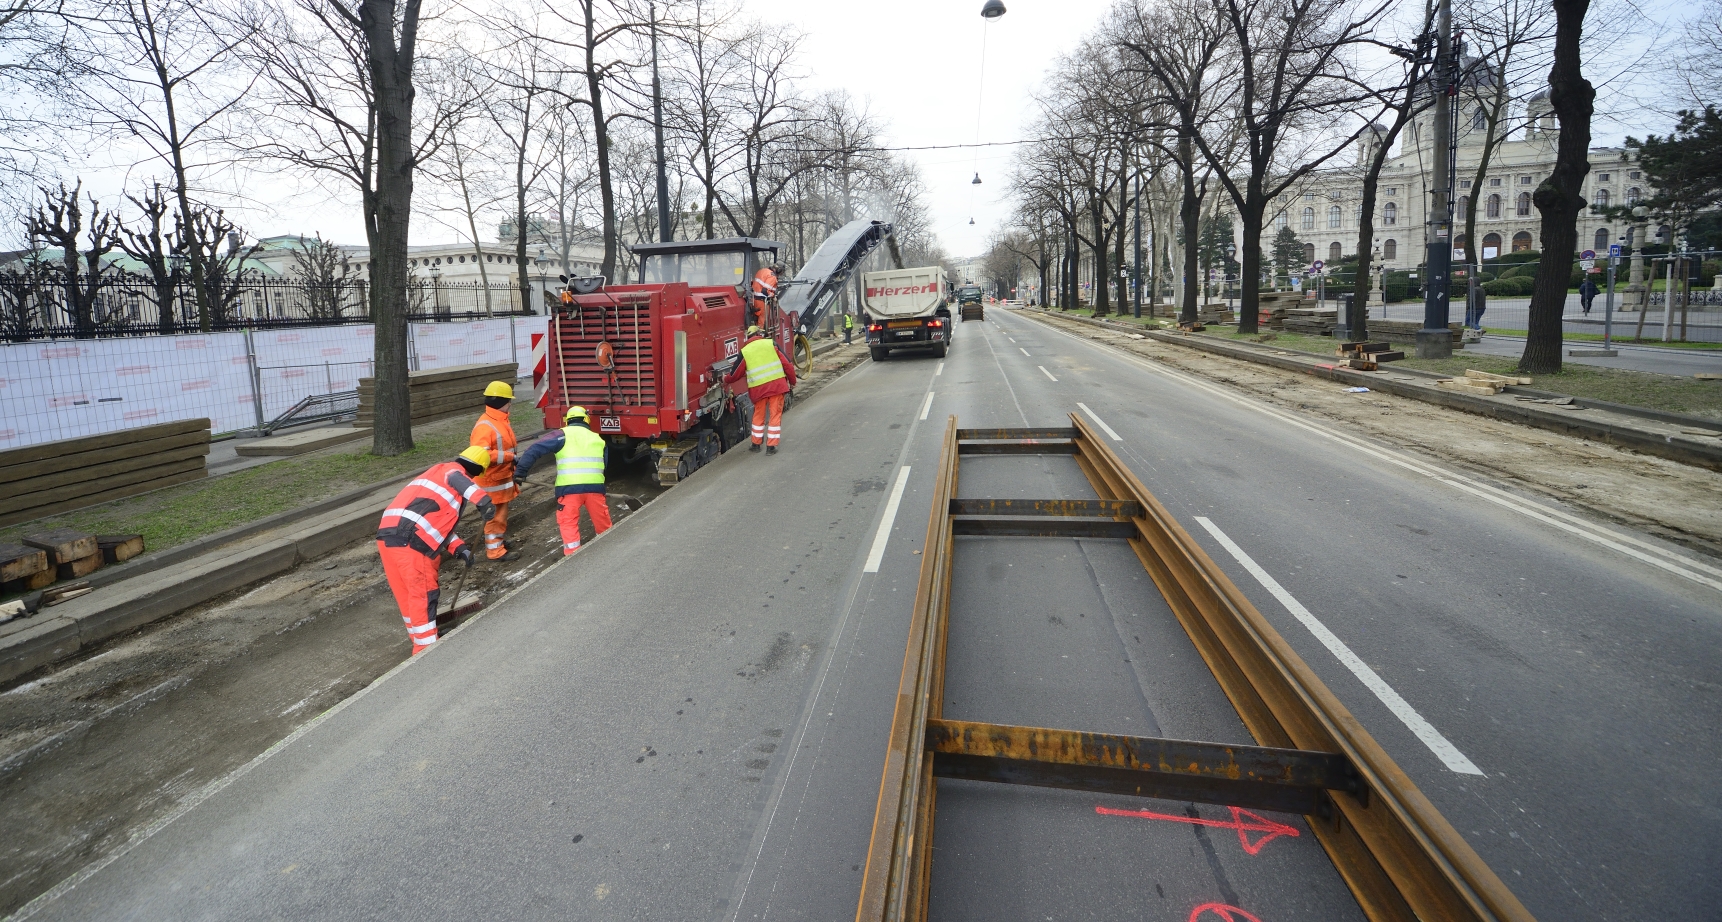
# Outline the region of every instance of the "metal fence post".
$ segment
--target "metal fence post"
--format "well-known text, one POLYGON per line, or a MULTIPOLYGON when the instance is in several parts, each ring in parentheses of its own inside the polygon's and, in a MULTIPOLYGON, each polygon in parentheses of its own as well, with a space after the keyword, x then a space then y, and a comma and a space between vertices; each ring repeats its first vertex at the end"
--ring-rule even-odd
POLYGON ((263 431, 265 424, 263 406, 261 395, 261 379, 259 366, 255 348, 252 330, 246 328, 243 332, 251 378, 253 385, 253 400, 256 424, 256 428, 259 432, 263 431))
POLYGON ((407 339, 409 371, 419 371, 419 360, 416 348, 416 340, 415 325, 409 321, 407 331, 407 339))

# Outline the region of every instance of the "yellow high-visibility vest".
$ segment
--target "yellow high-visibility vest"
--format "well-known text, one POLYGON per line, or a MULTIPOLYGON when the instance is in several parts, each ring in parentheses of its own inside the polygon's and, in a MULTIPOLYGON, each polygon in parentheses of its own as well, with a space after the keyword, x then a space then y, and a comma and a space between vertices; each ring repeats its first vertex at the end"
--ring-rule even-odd
POLYGON ((755 388, 786 377, 775 343, 769 338, 761 337, 750 342, 743 346, 741 353, 746 366, 746 383, 749 388, 755 388))
POLYGON ((570 426, 563 429, 564 447, 556 453, 557 471, 556 486, 603 484, 605 467, 604 456, 605 441, 602 436, 582 426, 570 426))

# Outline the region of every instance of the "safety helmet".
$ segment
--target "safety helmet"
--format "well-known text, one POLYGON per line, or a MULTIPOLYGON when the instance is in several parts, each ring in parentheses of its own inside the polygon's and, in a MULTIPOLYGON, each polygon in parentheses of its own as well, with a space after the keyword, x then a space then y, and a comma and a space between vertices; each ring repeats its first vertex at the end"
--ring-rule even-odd
POLYGON ((493 381, 488 384, 484 391, 484 397, 501 397, 509 399, 513 399, 514 395, 511 385, 503 381, 493 381))
POLYGON ((748 337, 763 335, 763 331, 758 325, 751 325, 746 328, 745 332, 748 337))
POLYGON ((491 455, 488 449, 482 446, 473 445, 463 450, 457 457, 477 465, 482 469, 490 467, 491 455))
POLYGON ((585 408, 580 406, 569 407, 565 414, 565 421, 571 421, 577 419, 589 422, 589 416, 585 408))

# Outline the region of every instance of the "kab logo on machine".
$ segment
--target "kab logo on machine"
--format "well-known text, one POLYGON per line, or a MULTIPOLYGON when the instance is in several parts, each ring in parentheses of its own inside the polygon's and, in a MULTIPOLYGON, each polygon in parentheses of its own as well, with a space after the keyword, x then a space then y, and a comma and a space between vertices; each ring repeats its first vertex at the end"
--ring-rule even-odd
POLYGON ((870 298, 933 293, 936 289, 936 283, 930 283, 923 285, 901 286, 895 287, 882 287, 876 288, 870 287, 866 289, 866 297, 870 298))
POLYGON ((599 427, 601 432, 621 432, 621 422, 619 416, 599 416, 599 427))
POLYGON ((726 358, 734 357, 739 354, 740 345, 739 338, 732 337, 724 340, 724 353, 726 358))

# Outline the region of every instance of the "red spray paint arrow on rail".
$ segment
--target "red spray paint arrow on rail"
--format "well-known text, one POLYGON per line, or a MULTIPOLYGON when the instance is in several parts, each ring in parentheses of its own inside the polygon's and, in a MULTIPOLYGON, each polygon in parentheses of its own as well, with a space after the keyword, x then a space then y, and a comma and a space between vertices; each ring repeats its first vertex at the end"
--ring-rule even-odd
POLYGON ((1166 814, 1144 810, 1125 810, 1096 806, 1096 812, 1102 815, 1135 817, 1183 823, 1192 825, 1236 830, 1242 848, 1251 856, 1258 854, 1267 843, 1281 836, 1297 837, 1301 834, 1296 828, 1264 818, 1250 811, 1234 806, 1229 808, 1233 819, 1229 821, 1166 814), (1252 832, 1264 834, 1252 842, 1249 836, 1252 832))

